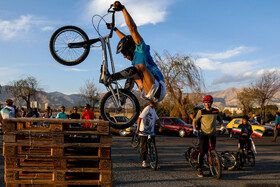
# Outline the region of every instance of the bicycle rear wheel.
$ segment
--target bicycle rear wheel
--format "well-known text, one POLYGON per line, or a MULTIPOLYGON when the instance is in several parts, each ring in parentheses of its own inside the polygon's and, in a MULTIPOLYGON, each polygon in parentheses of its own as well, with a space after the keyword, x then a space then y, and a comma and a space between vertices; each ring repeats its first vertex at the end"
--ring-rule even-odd
POLYGON ((255 157, 253 152, 252 151, 248 151, 248 155, 247 156, 248 162, 250 167, 254 167, 255 165, 255 157))
POLYGON ((158 169, 158 159, 157 150, 154 142, 151 138, 151 140, 148 146, 148 149, 150 149, 148 152, 148 156, 151 169, 156 170, 158 169))
MULTIPOLYGON (((121 98, 125 98, 120 102, 122 103, 121 108, 118 108, 113 97, 112 92, 107 92, 103 97, 100 103, 100 111, 102 118, 108 121, 113 128, 120 129, 128 128, 134 124, 138 118, 140 113, 140 105, 138 100, 133 93, 125 89, 119 89, 119 93, 121 98)), ((115 89, 113 93, 117 93, 115 89)))
POLYGON ((193 170, 196 170, 198 165, 198 153, 197 149, 193 146, 189 148, 188 147, 187 153, 188 151, 189 159, 189 161, 188 159, 190 165, 193 170))
POLYGON ((221 153, 221 162, 224 169, 227 170, 231 171, 236 169, 237 165, 237 161, 236 156, 233 152, 225 151, 221 153))
POLYGON ((85 59, 88 55, 89 54, 90 46, 82 46, 78 48, 77 47, 73 48, 70 48, 68 44, 71 43, 84 42, 89 40, 88 36, 87 35, 84 31, 77 27, 73 26, 64 26, 55 31, 50 40, 49 47, 51 53, 54 59, 60 63, 67 66, 73 66, 78 64, 85 60, 85 59))
POLYGON ((134 148, 137 148, 138 147, 140 143, 140 139, 139 135, 135 133, 134 136, 132 136, 131 146, 134 148))
POLYGON ((214 178, 218 180, 219 179, 220 179, 222 172, 220 160, 218 155, 216 151, 215 150, 211 150, 210 153, 209 165, 211 173, 214 178))

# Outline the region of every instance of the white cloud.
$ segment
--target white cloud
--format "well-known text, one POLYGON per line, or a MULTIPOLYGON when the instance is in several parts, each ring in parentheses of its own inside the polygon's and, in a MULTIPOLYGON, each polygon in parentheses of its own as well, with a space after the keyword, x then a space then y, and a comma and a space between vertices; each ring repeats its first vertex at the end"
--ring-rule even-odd
POLYGON ((236 83, 245 82, 256 79, 260 77, 265 73, 267 72, 280 71, 280 69, 274 68, 270 69, 262 69, 255 72, 247 72, 239 74, 237 74, 225 75, 217 78, 213 80, 213 84, 223 84, 236 83))
POLYGON ((45 20, 41 18, 38 18, 34 16, 30 15, 23 15, 16 19, 10 21, 8 20, 0 20, 0 39, 8 40, 12 38, 16 38, 22 36, 30 30, 32 26, 37 25, 39 25, 45 23, 45 20))
MULTIPOLYGON (((138 26, 148 24, 154 24, 165 21, 167 13, 166 8, 167 7, 173 2, 171 1, 165 0, 161 0, 159 4, 159 0, 124 0, 120 2, 127 7, 127 9, 131 15, 138 26)), ((94 14, 92 13, 97 14, 104 15, 107 11, 109 7, 109 5, 114 3, 114 1, 112 0, 91 0, 91 2, 85 6, 87 6, 87 12, 88 16, 92 16, 94 14)), ((123 15, 120 13, 116 13, 116 24, 124 26, 124 22, 123 15)))
POLYGON ((70 71, 83 72, 90 71, 86 69, 70 68, 63 68, 64 71, 70 71))
POLYGON ((50 26, 44 26, 46 27, 42 27, 41 30, 44 31, 49 31, 54 30, 54 27, 50 26))
POLYGON ((240 46, 233 49, 229 50, 228 50, 224 52, 214 53, 197 53, 197 55, 208 58, 215 60, 219 60, 233 58, 231 57, 237 56, 241 54, 251 52, 255 50, 255 48, 243 46, 240 46))

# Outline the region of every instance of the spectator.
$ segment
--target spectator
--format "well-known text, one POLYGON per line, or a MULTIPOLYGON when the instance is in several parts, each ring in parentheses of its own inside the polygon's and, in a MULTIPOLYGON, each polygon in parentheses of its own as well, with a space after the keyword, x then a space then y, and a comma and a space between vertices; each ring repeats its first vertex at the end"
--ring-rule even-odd
POLYGON ((6 100, 6 105, 0 112, 0 123, 1 123, 3 119, 14 118, 15 118, 15 108, 13 106, 13 100, 9 99, 6 100))
POLYGON ((277 112, 276 115, 275 123, 274 132, 274 137, 272 142, 276 142, 276 139, 278 135, 280 132, 280 112, 277 112))
MULTIPOLYGON (((75 107, 77 106, 73 107, 73 113, 70 114, 70 119, 80 119, 80 115, 81 114, 77 113, 77 107, 75 107)), ((72 127, 80 127, 80 124, 78 123, 72 123, 72 125, 71 123, 72 127)))
POLYGON ((36 118, 41 117, 40 113, 39 113, 37 108, 33 108, 33 112, 36 118))
POLYGON ((48 106, 46 110, 43 115, 43 118, 51 118, 52 114, 52 111, 50 107, 48 106))
MULTIPOLYGON (((90 105, 88 104, 86 104, 84 108, 85 110, 82 114, 82 119, 94 119, 94 115, 93 111, 90 110, 90 105)), ((92 128, 92 124, 90 123, 84 123, 83 126, 85 128, 92 128)))
POLYGON ((26 117, 36 117, 34 113, 32 108, 28 108, 27 111, 26 117))
POLYGON ((26 113, 24 109, 25 108, 21 108, 21 117, 26 117, 26 113))
POLYGON ((150 102, 150 104, 144 108, 144 109, 140 115, 139 116, 137 123, 137 128, 136 133, 139 134, 140 138, 140 155, 142 162, 142 167, 145 168, 147 167, 146 159, 147 155, 147 141, 149 133, 151 136, 152 134, 152 140, 155 144, 154 128, 156 123, 160 126, 160 122, 155 110, 155 108, 157 105, 157 103, 155 102, 150 102))
POLYGON ((61 112, 57 114, 56 118, 59 119, 67 119, 67 116, 65 112, 65 106, 61 106, 61 112))

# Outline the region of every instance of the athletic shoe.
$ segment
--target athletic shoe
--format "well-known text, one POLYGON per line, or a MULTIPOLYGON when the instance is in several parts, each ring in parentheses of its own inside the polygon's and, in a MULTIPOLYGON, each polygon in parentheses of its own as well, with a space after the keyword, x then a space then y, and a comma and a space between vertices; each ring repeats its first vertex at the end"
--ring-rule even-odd
POLYGON ((143 161, 142 163, 142 167, 145 168, 149 167, 148 166, 146 162, 147 161, 143 161))
POLYGON ((201 168, 198 168, 197 172, 198 171, 197 175, 199 178, 203 178, 203 176, 204 178, 203 173, 201 168))

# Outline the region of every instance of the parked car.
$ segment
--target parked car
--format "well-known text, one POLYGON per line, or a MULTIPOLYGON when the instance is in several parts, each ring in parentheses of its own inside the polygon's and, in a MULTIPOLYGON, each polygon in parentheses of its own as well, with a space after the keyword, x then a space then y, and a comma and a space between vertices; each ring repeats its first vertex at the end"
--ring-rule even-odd
POLYGON ((162 130, 162 134, 164 131, 165 133, 172 132, 177 132, 180 137, 190 136, 192 133, 193 129, 192 125, 188 124, 181 119, 180 118, 172 117, 159 117, 162 130))
MULTIPOLYGON (((262 125, 257 121, 253 119, 249 119, 249 123, 251 124, 253 130, 259 130, 263 132, 265 136, 266 135, 272 135, 273 133, 273 127, 266 125, 262 125)), ((234 118, 233 120, 232 118, 232 122, 231 120, 226 127, 227 131, 228 129, 229 134, 230 134, 233 127, 237 128, 241 123, 242 125, 242 118, 234 118)))
MULTIPOLYGON (((132 125, 132 126, 125 129, 117 129, 110 127, 110 129, 111 133, 120 135, 121 136, 125 136, 130 135, 135 133, 137 128, 137 124, 136 124, 132 125)), ((129 119, 125 116, 123 116, 113 115, 115 116, 111 116, 114 121, 118 123, 125 122, 129 119)))

